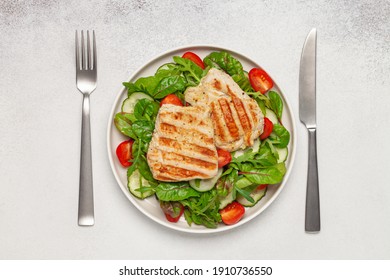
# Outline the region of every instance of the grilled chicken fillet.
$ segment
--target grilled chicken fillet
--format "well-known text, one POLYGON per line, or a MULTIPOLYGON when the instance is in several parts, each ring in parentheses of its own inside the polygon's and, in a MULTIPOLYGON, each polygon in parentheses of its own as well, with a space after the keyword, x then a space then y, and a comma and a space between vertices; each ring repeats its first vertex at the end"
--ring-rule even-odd
POLYGON ((185 181, 193 179, 204 179, 213 177, 217 174, 218 164, 218 158, 216 148, 214 142, 214 135, 212 123, 209 110, 201 107, 182 107, 169 104, 165 104, 160 109, 156 120, 154 133, 148 149, 147 160, 153 176, 157 180, 170 182, 179 181, 185 181))
POLYGON ((215 145, 219 148, 229 151, 233 151, 252 146, 255 139, 262 133, 264 124, 264 117, 256 101, 249 97, 229 75, 218 69, 212 68, 205 77, 203 77, 199 85, 195 87, 188 88, 185 92, 185 101, 189 103, 193 106, 199 106, 210 109, 214 133, 215 145))

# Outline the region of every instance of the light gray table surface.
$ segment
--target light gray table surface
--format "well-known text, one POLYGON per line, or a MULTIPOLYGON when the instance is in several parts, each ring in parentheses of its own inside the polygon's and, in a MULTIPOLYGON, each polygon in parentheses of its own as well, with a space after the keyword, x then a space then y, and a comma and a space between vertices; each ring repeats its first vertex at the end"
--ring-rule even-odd
POLYGON ((390 259, 390 119, 389 115, 390 93, 390 1, 381 1, 150 1, 144 0, 120 1, 112 0, 90 1, 6 1, 0 4, 0 259, 390 259), (296 119, 297 135, 296 160, 286 187, 268 209, 250 222, 233 230, 213 235, 195 235, 173 231, 150 220, 131 204, 117 185, 108 161, 106 135, 110 111, 123 81, 148 60, 169 49, 194 44, 215 45, 235 50, 250 57, 265 68, 275 79, 288 97, 296 119), (97 35, 98 55, 98 86, 91 98, 91 116, 96 225, 92 227, 78 227, 77 216, 82 96, 75 87, 74 34, 76 29, 94 29, 97 35), (319 234, 304 233, 304 216, 307 164, 307 131, 299 121, 298 108, 298 83, 300 55, 305 37, 313 26, 318 30, 317 88, 318 156, 321 201, 322 229, 319 234))

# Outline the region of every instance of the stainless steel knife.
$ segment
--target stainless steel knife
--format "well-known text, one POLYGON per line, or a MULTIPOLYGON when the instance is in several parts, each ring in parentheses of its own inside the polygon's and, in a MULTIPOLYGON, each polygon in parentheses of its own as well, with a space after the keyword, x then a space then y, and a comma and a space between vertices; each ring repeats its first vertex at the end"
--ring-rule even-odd
POLYGON ((299 114, 301 122, 304 123, 308 131, 309 138, 308 142, 309 146, 308 157, 308 166, 305 215, 305 228, 306 232, 319 232, 321 227, 320 218, 319 184, 318 175, 316 131, 317 127, 316 122, 316 48, 317 32, 315 28, 313 28, 308 35, 303 47, 300 65, 299 84, 299 114))

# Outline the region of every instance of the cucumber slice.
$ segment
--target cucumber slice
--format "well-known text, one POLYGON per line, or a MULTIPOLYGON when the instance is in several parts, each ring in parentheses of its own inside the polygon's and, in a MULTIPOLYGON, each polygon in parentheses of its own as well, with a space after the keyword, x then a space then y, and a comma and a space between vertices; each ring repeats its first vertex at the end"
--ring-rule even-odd
POLYGON ((260 145, 260 141, 257 137, 254 141, 254 143, 252 147, 249 147, 245 149, 241 149, 234 152, 233 157, 233 158, 237 158, 242 155, 247 151, 250 149, 251 149, 253 150, 251 151, 255 153, 259 151, 260 145))
POLYGON ((260 190, 255 189, 250 195, 254 200, 254 202, 253 203, 244 198, 242 195, 237 195, 237 199, 235 200, 241 204, 246 207, 251 207, 257 204, 257 202, 261 200, 265 195, 267 190, 267 188, 260 190))
POLYGON ((134 112, 134 108, 138 100, 143 99, 153 100, 153 98, 145 93, 141 92, 133 92, 128 98, 123 101, 121 110, 125 113, 132 113, 134 112))
POLYGON ((279 156, 278 163, 285 162, 287 158, 288 154, 288 148, 286 147, 284 148, 275 148, 275 149, 279 156))
POLYGON ((221 176, 223 172, 223 168, 219 168, 216 175, 212 178, 208 179, 198 179, 190 180, 189 183, 192 188, 200 192, 205 192, 211 190, 215 185, 218 180, 221 176))
MULTIPOLYGON (((232 186, 231 190, 226 197, 221 198, 220 201, 219 209, 222 209, 226 207, 227 205, 235 200, 235 197, 233 197, 233 188, 232 186)), ((248 179, 244 177, 235 182, 235 186, 239 188, 244 188, 249 186, 253 184, 253 183, 248 180, 248 179)))
POLYGON ((146 192, 142 192, 142 193, 137 190, 138 189, 142 186, 145 187, 150 186, 149 182, 141 176, 138 170, 135 170, 128 179, 128 188, 131 193, 136 197, 142 199, 143 199, 150 196, 154 194, 154 191, 151 190, 146 192))
POLYGON ((273 124, 277 124, 279 123, 278 119, 276 115, 271 109, 267 108, 266 109, 266 115, 265 115, 273 124))
POLYGON ((223 209, 224 208, 229 204, 234 201, 233 192, 231 191, 227 194, 228 195, 220 199, 220 202, 219 209, 223 209))

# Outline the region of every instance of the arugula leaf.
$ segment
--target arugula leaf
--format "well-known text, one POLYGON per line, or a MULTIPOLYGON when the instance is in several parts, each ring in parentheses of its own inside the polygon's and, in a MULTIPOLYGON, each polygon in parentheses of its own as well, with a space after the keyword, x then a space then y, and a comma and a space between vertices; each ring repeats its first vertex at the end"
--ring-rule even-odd
POLYGON ((179 201, 184 200, 190 197, 198 197, 199 193, 195 190, 189 186, 188 182, 161 182, 156 188, 156 194, 159 200, 164 201, 179 201))
POLYGON ((185 209, 184 216, 188 224, 190 225, 193 223, 204 226, 210 228, 216 228, 221 221, 221 217, 219 213, 219 202, 218 195, 216 189, 213 189, 207 192, 199 193, 200 197, 191 197, 180 202, 187 208, 185 209))
POLYGON ((255 160, 259 165, 266 166, 271 166, 276 164, 277 163, 277 159, 269 146, 270 145, 263 145, 261 146, 255 158, 255 160))
POLYGON ((236 187, 237 188, 235 188, 238 193, 242 195, 245 199, 252 203, 254 203, 255 202, 253 198, 250 196, 251 192, 252 191, 250 191, 236 187))
POLYGON ((265 114, 266 116, 266 111, 265 109, 266 107, 271 109, 271 104, 270 100, 267 96, 262 94, 259 92, 247 92, 247 93, 250 97, 254 98, 257 103, 259 106, 264 116, 265 114))
POLYGON ((178 56, 174 56, 173 59, 181 68, 181 70, 186 78, 186 82, 187 82, 186 86, 190 86, 188 85, 194 86, 198 85, 200 81, 204 74, 204 73, 203 69, 193 62, 191 60, 183 58, 178 56))
POLYGON ((168 95, 177 91, 181 92, 185 90, 186 86, 186 81, 184 77, 177 75, 176 76, 172 76, 166 77, 162 79, 154 90, 152 94, 152 97, 156 99, 161 99, 168 95))

